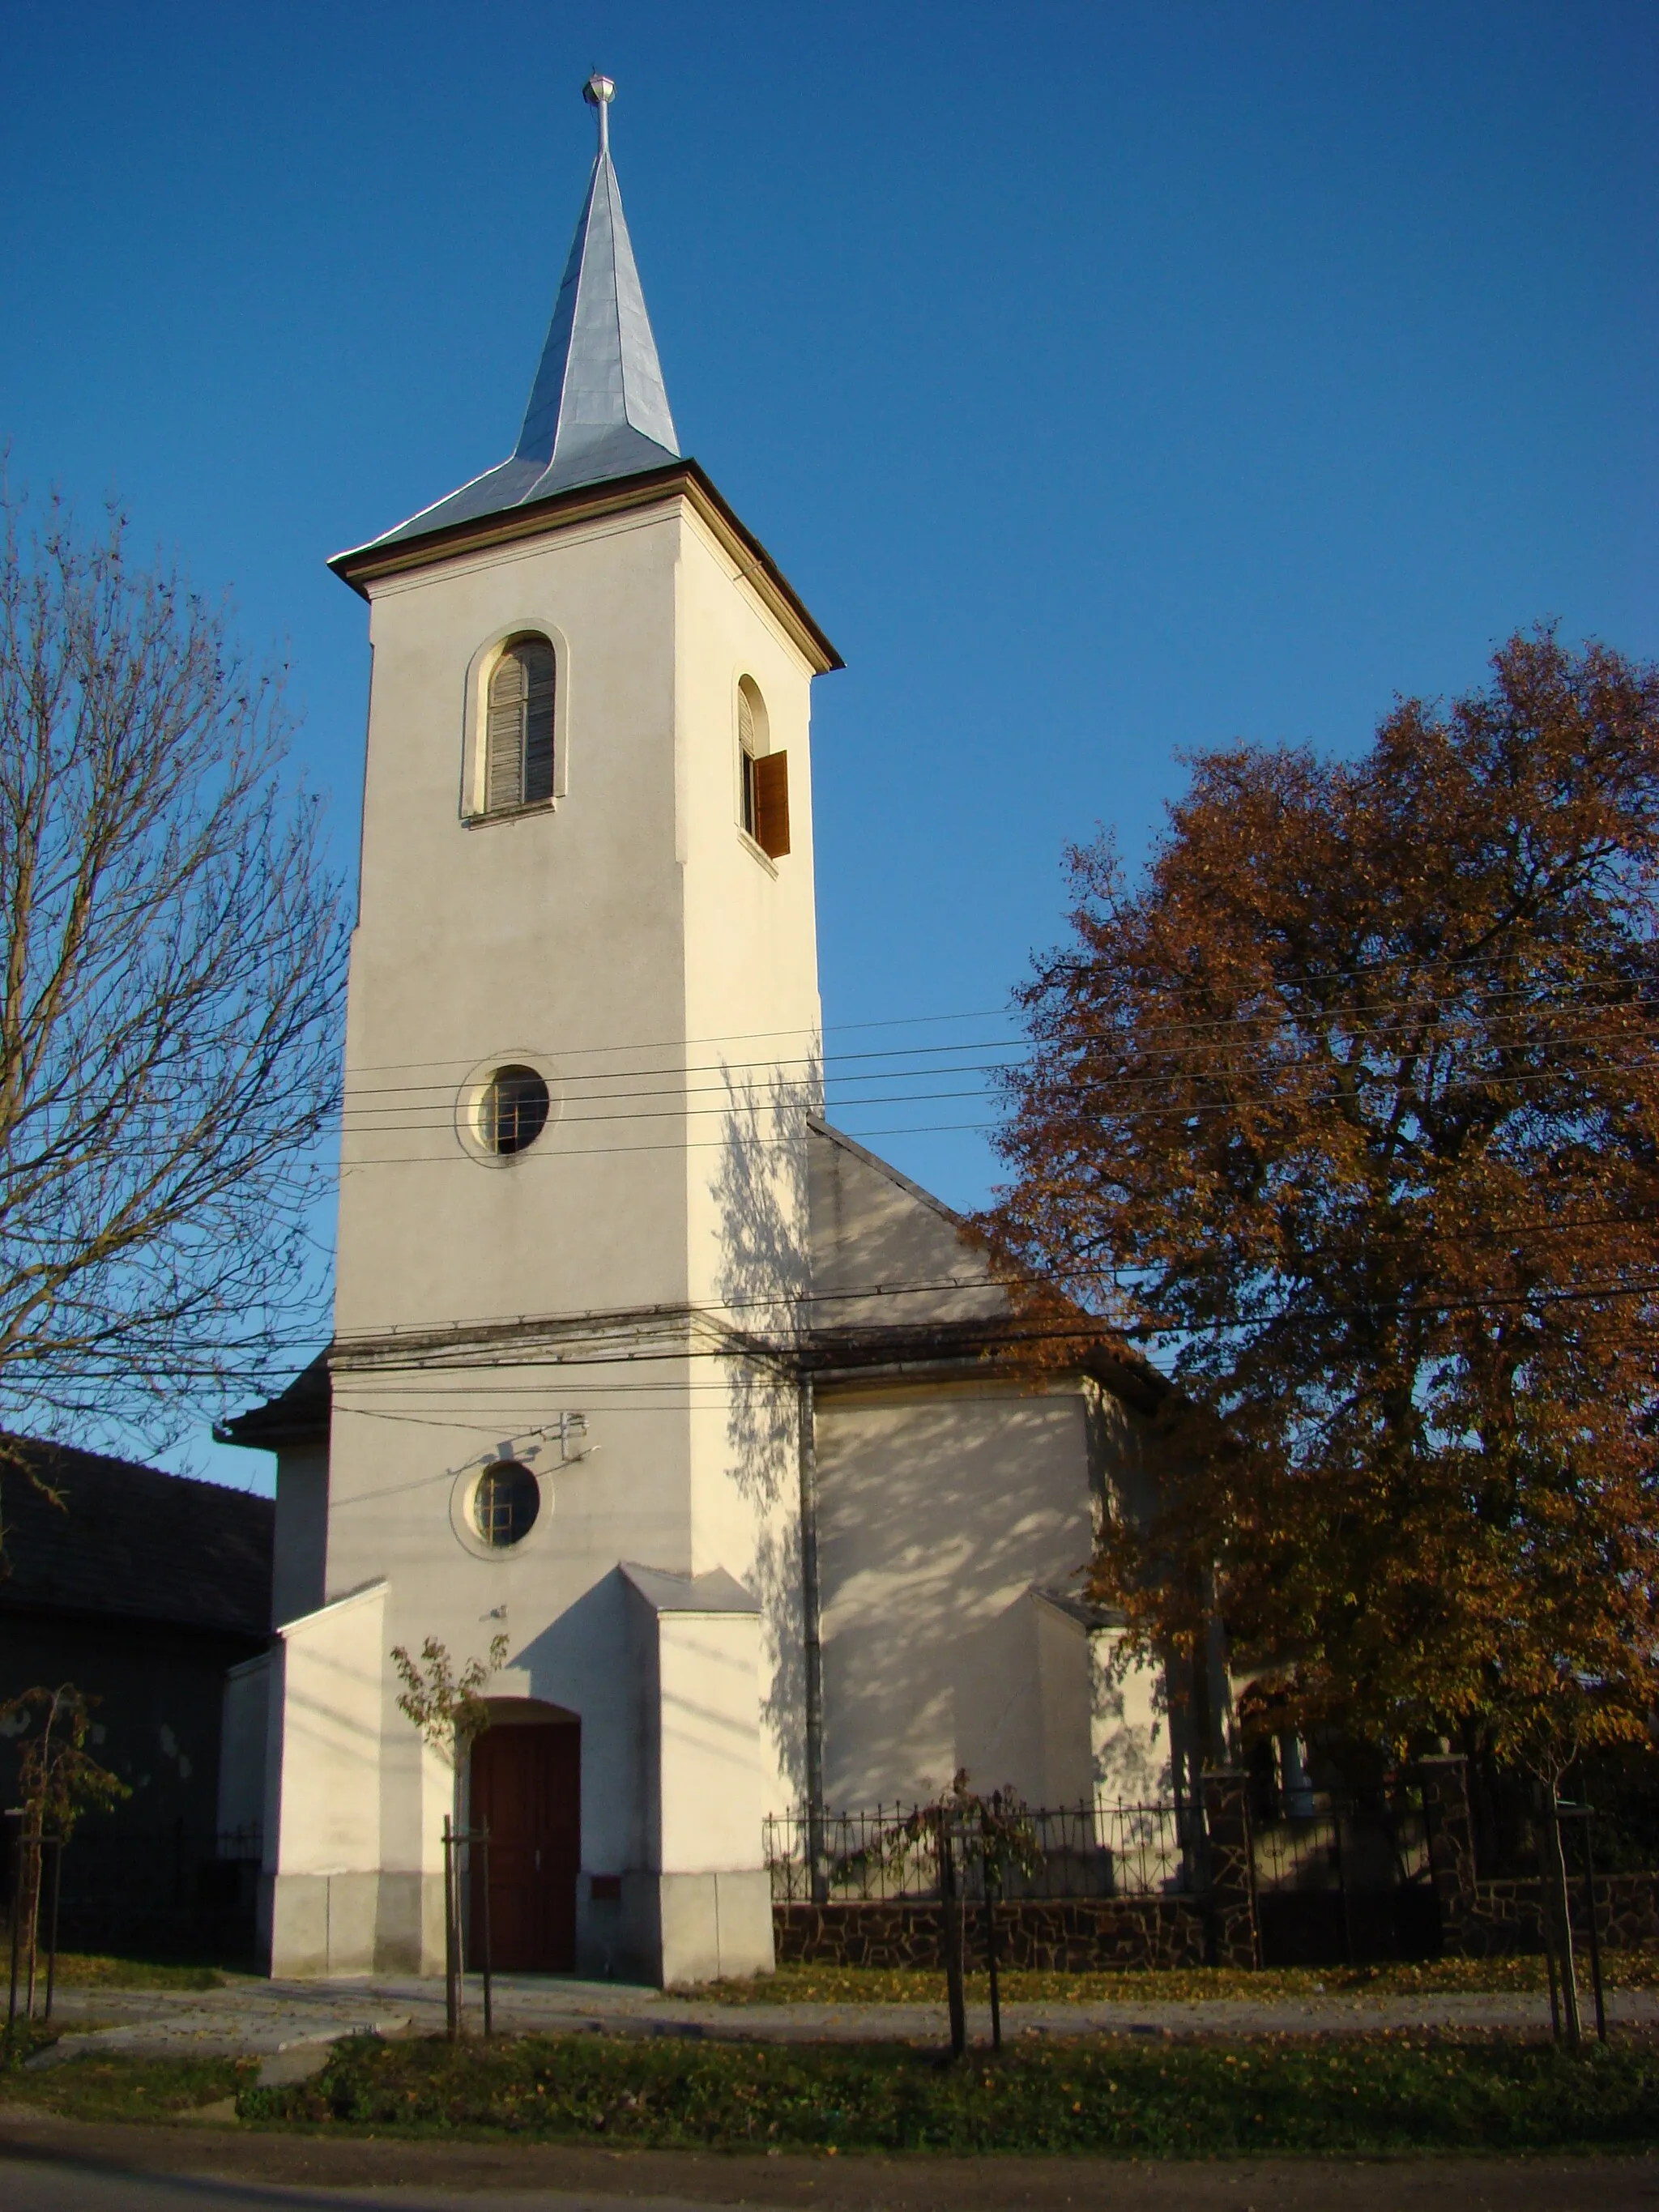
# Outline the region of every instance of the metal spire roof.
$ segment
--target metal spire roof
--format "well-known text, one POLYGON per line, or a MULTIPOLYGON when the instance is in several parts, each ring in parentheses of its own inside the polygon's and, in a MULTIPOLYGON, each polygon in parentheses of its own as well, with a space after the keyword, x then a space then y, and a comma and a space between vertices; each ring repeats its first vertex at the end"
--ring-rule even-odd
POLYGON ((560 491, 643 472, 681 458, 609 149, 608 112, 615 85, 597 74, 584 86, 584 97, 597 112, 599 144, 516 448, 510 458, 373 542, 381 546, 504 511, 560 491))

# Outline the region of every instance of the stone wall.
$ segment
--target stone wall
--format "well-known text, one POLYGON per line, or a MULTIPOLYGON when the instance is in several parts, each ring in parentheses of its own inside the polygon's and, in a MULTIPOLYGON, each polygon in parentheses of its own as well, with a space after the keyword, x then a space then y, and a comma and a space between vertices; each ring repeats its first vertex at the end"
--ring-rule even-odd
MULTIPOLYGON (((1475 1861, 1465 1762, 1456 1756, 1424 1761, 1424 1788, 1430 1816, 1431 1860, 1441 1918, 1443 1948, 1450 1954, 1487 1956, 1542 1950, 1539 1880, 1480 1878, 1475 1861)), ((1659 1873, 1598 1875, 1595 1881, 1596 1929, 1601 1943, 1613 1949, 1659 1944, 1659 1873)), ((1580 1875, 1569 1881, 1575 1940, 1582 1942, 1588 1929, 1589 1897, 1580 1875)))
MULTIPOLYGON (((1445 1929, 1445 1948, 1472 1957, 1541 1950, 1540 1885, 1536 1879, 1478 1880, 1468 1905, 1445 1929)), ((1659 1874, 1598 1875, 1595 1882, 1596 1929, 1600 1942, 1607 1948, 1633 1948, 1659 1944, 1659 1874)), ((1569 1884, 1575 1944, 1583 1947, 1588 1932, 1588 1898, 1582 1877, 1569 1884)))
MULTIPOLYGON (((1002 1966, 1066 1971, 1200 1966, 1210 1954, 1210 1915, 1203 1899, 1188 1898, 1071 1900, 1022 1899, 1000 1905, 996 1914, 998 1957, 1002 1966)), ((943 1969, 942 1915, 938 1903, 896 1901, 774 1905, 775 1948, 779 1964, 943 1969)), ((984 1908, 970 1904, 966 1911, 964 1960, 971 1971, 987 1962, 984 1908)))

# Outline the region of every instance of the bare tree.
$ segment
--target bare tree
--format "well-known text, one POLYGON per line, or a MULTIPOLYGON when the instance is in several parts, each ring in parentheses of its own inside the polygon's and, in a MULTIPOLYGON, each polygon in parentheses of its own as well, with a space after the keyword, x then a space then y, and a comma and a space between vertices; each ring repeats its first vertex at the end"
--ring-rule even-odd
POLYGON ((81 1440, 137 1431, 154 1445, 175 1435, 201 1402, 264 1382, 274 1359, 321 1322, 321 1274, 307 1247, 307 1217, 329 1168, 320 1145, 336 1110, 346 939, 340 886, 325 863, 318 803, 283 782, 288 730, 280 674, 252 671, 216 611, 173 569, 133 561, 119 515, 88 534, 58 500, 31 515, 27 501, 0 486, 0 1382, 3 1425, 81 1440))

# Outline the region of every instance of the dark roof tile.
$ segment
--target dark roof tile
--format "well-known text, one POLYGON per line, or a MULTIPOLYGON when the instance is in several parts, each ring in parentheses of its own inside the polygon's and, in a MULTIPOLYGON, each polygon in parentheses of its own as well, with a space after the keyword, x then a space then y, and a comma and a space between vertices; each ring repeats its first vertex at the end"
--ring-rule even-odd
POLYGON ((0 1505, 5 1527, 6 1578, 0 1582, 0 1607, 106 1614, 261 1637, 270 1630, 274 1500, 72 1448, 0 1435, 0 1505), (64 1499, 60 1509, 30 1480, 23 1468, 33 1468, 64 1499))

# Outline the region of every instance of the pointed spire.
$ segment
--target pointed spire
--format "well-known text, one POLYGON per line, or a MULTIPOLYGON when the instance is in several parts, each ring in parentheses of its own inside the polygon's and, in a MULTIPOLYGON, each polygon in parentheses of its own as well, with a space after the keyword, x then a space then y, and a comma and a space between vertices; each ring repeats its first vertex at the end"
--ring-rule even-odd
POLYGON ((584 99, 596 110, 599 143, 517 447, 512 456, 374 542, 407 539, 507 510, 556 492, 639 473, 678 459, 680 453, 609 149, 608 111, 616 89, 611 79, 595 74, 584 87, 584 99))
POLYGON ((597 112, 599 142, 593 167, 515 453, 520 460, 538 460, 547 471, 544 491, 634 472, 678 457, 678 442, 609 150, 607 112, 616 88, 610 79, 595 74, 584 87, 584 98, 597 112))

